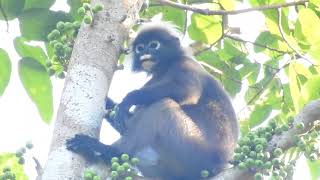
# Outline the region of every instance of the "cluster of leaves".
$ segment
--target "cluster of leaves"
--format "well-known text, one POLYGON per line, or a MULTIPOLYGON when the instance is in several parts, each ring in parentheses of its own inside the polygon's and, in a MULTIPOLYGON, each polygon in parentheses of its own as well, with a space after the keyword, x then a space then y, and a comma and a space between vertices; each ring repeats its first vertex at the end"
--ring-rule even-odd
MULTIPOLYGON (((19 61, 19 76, 24 88, 36 106, 42 119, 49 124, 53 114, 53 108, 52 85, 49 75, 55 74, 60 78, 64 77, 67 66, 74 41, 76 35, 81 22, 83 21, 92 23, 93 15, 102 9, 101 4, 91 8, 89 4, 91 0, 68 0, 67 2, 71 9, 68 13, 61 11, 54 11, 50 10, 51 6, 55 3, 55 0, 0 0, 1 7, 0 20, 10 21, 16 19, 19 21, 21 36, 14 39, 14 47, 21 58, 19 61), (29 41, 41 41, 45 43, 45 47, 31 45, 29 41), (47 38, 49 33, 51 34, 50 39, 52 38, 54 42, 49 43, 47 38), (85 15, 80 11, 85 6, 85 15), (51 33, 56 27, 59 32, 55 31, 51 33), (61 31, 57 28, 66 28, 61 31)), ((5 49, 0 49, 0 96, 2 95, 9 82, 12 69, 9 56, 5 49)))
POLYGON ((83 3, 82 7, 78 8, 78 13, 82 19, 80 21, 76 20, 73 22, 64 22, 60 21, 56 24, 56 28, 49 33, 47 37, 49 41, 49 45, 54 49, 54 54, 48 62, 47 61, 48 72, 50 76, 56 74, 59 78, 63 79, 65 76, 71 55, 74 42, 80 28, 82 21, 88 24, 92 24, 93 14, 97 13, 103 9, 103 6, 99 4, 92 8, 89 3, 83 3))
MULTIPOLYGON (((20 79, 26 91, 38 109, 40 115, 43 120, 48 123, 51 119, 53 114, 52 84, 47 72, 46 65, 46 61, 51 55, 50 48, 47 49, 47 54, 42 47, 28 44, 31 41, 46 41, 46 36, 55 26, 58 21, 68 21, 74 18, 71 15, 61 11, 53 11, 49 9, 55 2, 55 0, 0 0, 1 7, 0 20, 10 21, 13 20, 18 20, 21 34, 21 37, 18 37, 13 40, 14 46, 21 59, 20 58, 18 68, 20 79)), ((5 50, 6 49, 0 49, 0 95, 2 95, 9 82, 12 69, 9 56, 5 50)), ((9 25, 9 33, 11 27, 9 25)))
POLYGON ((101 180, 101 178, 92 170, 89 169, 85 170, 83 177, 84 175, 84 180, 101 180))
POLYGON ((26 153, 26 149, 30 149, 29 150, 33 148, 33 144, 31 142, 27 142, 25 146, 26 147, 21 147, 20 149, 16 151, 15 155, 18 159, 18 163, 22 165, 26 162, 25 161, 24 154, 26 153))
POLYGON ((132 180, 133 178, 133 177, 137 176, 138 173, 135 167, 139 162, 139 159, 135 157, 130 158, 128 154, 123 154, 119 157, 113 157, 111 160, 111 170, 112 170, 110 175, 112 180, 132 180))

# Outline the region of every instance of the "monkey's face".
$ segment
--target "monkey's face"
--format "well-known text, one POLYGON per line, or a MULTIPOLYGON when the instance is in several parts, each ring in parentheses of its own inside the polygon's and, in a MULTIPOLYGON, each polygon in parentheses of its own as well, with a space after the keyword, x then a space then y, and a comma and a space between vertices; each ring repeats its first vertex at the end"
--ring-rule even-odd
POLYGON ((159 40, 152 40, 152 41, 145 43, 140 43, 135 46, 134 50, 136 55, 137 61, 139 61, 139 63, 142 69, 148 72, 152 72, 153 69, 159 61, 158 60, 156 57, 160 50, 161 44, 159 40))
POLYGON ((157 73, 165 71, 171 63, 179 59, 181 55, 181 49, 178 37, 173 36, 168 32, 162 29, 151 29, 151 30, 140 32, 136 38, 133 42, 132 46, 133 56, 133 71, 145 71, 149 73, 157 73))

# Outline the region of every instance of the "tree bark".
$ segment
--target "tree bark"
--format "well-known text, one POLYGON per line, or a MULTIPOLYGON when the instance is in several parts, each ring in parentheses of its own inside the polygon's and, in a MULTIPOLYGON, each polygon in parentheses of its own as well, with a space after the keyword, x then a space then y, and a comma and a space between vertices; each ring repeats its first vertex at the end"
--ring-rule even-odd
MULTIPOLYGON (((83 25, 81 27, 74 46, 62 95, 55 124, 53 137, 49 155, 42 177, 43 180, 77 180, 82 179, 83 170, 91 164, 86 163, 82 158, 74 153, 68 151, 65 147, 65 141, 80 132, 95 137, 99 137, 100 128, 104 113, 104 100, 108 92, 109 87, 122 47, 130 29, 137 19, 138 13, 143 2, 142 0, 92 0, 92 5, 99 3, 104 4, 104 10, 94 16, 94 20, 92 25, 83 25)), ((92 167, 102 177, 106 176, 106 166, 102 164, 97 164, 92 167)))

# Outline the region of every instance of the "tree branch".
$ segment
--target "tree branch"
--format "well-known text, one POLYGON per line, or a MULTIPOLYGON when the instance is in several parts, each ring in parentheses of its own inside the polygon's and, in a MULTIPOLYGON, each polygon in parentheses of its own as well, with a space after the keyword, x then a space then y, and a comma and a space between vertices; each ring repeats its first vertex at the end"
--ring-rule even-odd
POLYGON ((304 107, 296 116, 293 122, 294 125, 302 122, 305 126, 303 129, 296 128, 296 126, 294 126, 288 131, 284 132, 280 135, 275 135, 270 142, 268 147, 268 151, 274 147, 279 147, 284 150, 286 150, 293 146, 294 146, 294 136, 308 132, 313 126, 315 121, 320 121, 320 110, 319 112, 320 106, 320 101, 319 99, 310 102, 304 106, 304 107))
POLYGON ((265 5, 257 7, 243 9, 230 11, 222 10, 214 10, 198 8, 193 6, 178 3, 168 0, 157 0, 160 4, 170 6, 175 8, 187 10, 195 12, 200 14, 207 15, 233 15, 250 12, 255 11, 262 11, 271 9, 275 9, 292 6, 301 5, 305 4, 306 3, 310 1, 308 0, 303 0, 295 2, 283 3, 267 5, 265 5))

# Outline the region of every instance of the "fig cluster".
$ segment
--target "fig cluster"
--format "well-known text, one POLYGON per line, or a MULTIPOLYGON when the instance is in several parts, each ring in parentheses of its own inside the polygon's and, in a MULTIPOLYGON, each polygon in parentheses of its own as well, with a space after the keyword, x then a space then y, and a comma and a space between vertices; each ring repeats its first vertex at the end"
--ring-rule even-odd
POLYGON ((20 148, 16 151, 15 155, 18 159, 18 163, 22 165, 25 163, 25 159, 24 156, 26 152, 27 148, 29 150, 33 148, 33 144, 31 142, 27 142, 25 146, 26 147, 22 147, 20 148))
POLYGON ((12 172, 10 167, 4 167, 2 170, 2 174, 0 176, 0 180, 16 180, 16 176, 14 172, 12 172))
POLYGON ((69 62, 72 52, 73 46, 82 22, 87 24, 91 24, 93 20, 93 15, 97 13, 103 9, 103 5, 99 4, 93 7, 88 3, 85 2, 78 10, 78 14, 80 15, 81 19, 80 21, 66 22, 60 21, 56 24, 56 28, 51 31, 46 38, 49 40, 49 45, 53 50, 53 55, 47 63, 48 72, 50 76, 55 75, 62 79, 65 78, 65 73, 67 70, 69 62))
POLYGON ((133 177, 137 176, 138 172, 136 168, 137 164, 139 163, 139 159, 135 157, 130 158, 128 154, 123 154, 119 157, 113 157, 111 160, 111 173, 110 175, 112 180, 132 180, 133 178, 133 177))
POLYGON ((255 173, 254 179, 258 180, 263 179, 264 175, 271 176, 275 179, 284 179, 288 176, 288 172, 292 173, 293 172, 292 168, 287 166, 282 159, 283 151, 281 148, 277 147, 273 148, 271 152, 267 150, 268 143, 272 138, 273 135, 278 135, 285 131, 288 131, 289 127, 287 124, 280 126, 273 120, 265 127, 261 127, 254 131, 250 132, 244 136, 239 140, 237 148, 236 148, 233 160, 233 164, 237 166, 241 169, 246 169, 250 171, 255 173))

